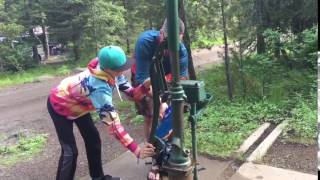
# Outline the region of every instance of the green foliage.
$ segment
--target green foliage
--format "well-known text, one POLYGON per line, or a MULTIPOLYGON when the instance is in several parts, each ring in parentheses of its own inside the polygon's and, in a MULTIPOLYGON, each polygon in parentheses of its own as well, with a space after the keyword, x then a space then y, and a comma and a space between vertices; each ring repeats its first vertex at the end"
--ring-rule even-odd
POLYGON ((293 53, 293 59, 294 61, 304 65, 314 70, 317 70, 317 60, 318 40, 318 26, 314 26, 313 28, 309 29, 307 29, 304 31, 299 35, 298 36, 293 43, 297 43, 297 47, 294 47, 294 44, 292 45, 291 50, 293 53))
POLYGON ((4 73, 0 73, 0 88, 2 88, 7 86, 20 84, 37 81, 36 80, 41 76, 46 75, 52 75, 56 76, 67 75, 71 73, 74 68, 74 65, 64 65, 60 66, 43 66, 34 68, 16 73, 8 72, 4 73))
MULTIPOLYGON (((224 158, 230 156, 257 127, 264 122, 279 123, 288 117, 290 109, 288 109, 288 103, 287 98, 282 97, 280 102, 273 102, 266 98, 262 100, 256 97, 257 95, 253 93, 249 95, 249 96, 245 102, 241 97, 240 91, 236 91, 234 102, 229 102, 226 93, 226 83, 224 67, 220 66, 215 66, 199 74, 199 79, 205 80, 207 92, 214 96, 214 102, 208 105, 198 123, 197 135, 198 139, 199 151, 203 153, 224 158)), ((186 132, 186 143, 188 147, 191 147, 191 143, 190 128, 186 132)), ((235 89, 240 88, 240 83, 235 83, 235 89)), ((247 74, 248 81, 254 78, 249 78, 247 74)), ((253 92, 250 88, 247 92, 253 92)), ((256 78, 257 74, 252 76, 256 78)), ((259 77, 254 81, 258 81, 259 77)))
POLYGON ((125 101, 117 101, 115 104, 115 105, 118 109, 125 110, 130 110, 134 108, 134 103, 128 100, 123 100, 125 101))
POLYGON ((255 34, 252 33, 254 33, 254 29, 253 29, 251 20, 253 7, 254 5, 253 0, 242 0, 240 1, 234 1, 231 3, 229 8, 226 13, 228 18, 227 22, 229 29, 228 34, 230 39, 240 40, 253 41, 255 34))
MULTIPOLYGON (((287 109, 279 105, 264 101, 265 102, 243 102, 239 101, 231 103, 224 101, 218 100, 209 105, 204 111, 202 116, 198 122, 197 134, 199 151, 202 153, 225 158, 229 156, 236 151, 246 138, 261 124, 265 122, 269 122, 277 124, 287 118, 288 114, 287 109)), ((188 147, 191 147, 191 141, 190 128, 186 132, 186 143, 188 147)))
POLYGON ((6 23, 0 23, 0 31, 2 36, 6 37, 10 40, 12 40, 17 37, 17 36, 23 32, 23 29, 24 27, 18 24, 12 23, 4 24, 6 23))
POLYGON ((142 115, 138 115, 134 117, 131 121, 132 124, 135 125, 140 125, 144 123, 144 117, 142 115))
POLYGON ((91 114, 90 112, 93 122, 96 123, 100 121, 100 119, 99 114, 96 112, 92 112, 91 114))
POLYGON ((121 120, 123 121, 128 119, 129 118, 133 118, 135 115, 135 107, 133 102, 128 100, 126 100, 120 101, 118 98, 115 102, 115 107, 118 111, 120 117, 120 121, 121 120))
POLYGON ((245 63, 244 68, 244 72, 248 74, 248 75, 252 77, 256 77, 256 82, 257 80, 260 84, 261 89, 259 94, 260 94, 262 98, 267 95, 265 93, 267 87, 271 84, 273 80, 273 76, 272 75, 276 74, 277 70, 277 65, 275 61, 270 57, 265 55, 254 55, 256 56, 249 57, 245 63))
MULTIPOLYGON (((133 8, 137 11, 136 15, 138 19, 135 19, 142 22, 136 22, 139 23, 143 23, 141 24, 144 30, 149 29, 159 29, 162 25, 166 16, 166 10, 165 1, 151 0, 142 0, 138 1, 132 2, 131 6, 136 6, 133 8)), ((133 18, 135 17, 131 17, 129 19, 133 18)))
POLYGON ((0 44, 0 63, 1 67, 0 69, 3 71, 13 71, 15 72, 32 67, 36 66, 33 62, 32 55, 32 53, 26 44, 19 44, 15 46, 15 48, 10 47, 8 44, 0 44))
POLYGON ((225 97, 227 91, 226 80, 224 70, 225 69, 221 66, 212 66, 210 69, 202 71, 202 72, 198 74, 198 78, 204 80, 205 82, 206 91, 211 94, 214 94, 214 98, 217 99, 222 100, 220 99, 225 100, 226 96, 225 97))
MULTIPOLYGON (((114 105, 119 114, 119 117, 122 122, 124 122, 127 120, 134 125, 139 125, 143 123, 144 121, 144 117, 140 115, 136 115, 136 110, 133 102, 128 100, 120 101, 119 99, 115 99, 114 101, 114 105)), ((91 113, 94 122, 98 122, 100 119, 99 114, 95 112, 91 113)))
POLYGON ((110 44, 119 45, 124 44, 123 35, 124 37, 125 31, 124 33, 125 27, 124 10, 121 6, 114 4, 110 1, 99 0, 89 5, 91 6, 90 11, 88 14, 89 18, 88 17, 88 22, 85 26, 85 29, 83 39, 81 45, 82 58, 91 58, 95 56, 97 49, 95 48, 100 48, 110 44))
POLYGON ((211 35, 207 33, 204 29, 199 29, 195 31, 197 38, 197 40, 192 42, 191 47, 193 49, 206 48, 210 48, 215 45, 219 45, 223 44, 223 37, 222 39, 221 35, 211 35))
POLYGON ((202 1, 195 0, 191 1, 184 1, 187 15, 188 25, 188 30, 190 34, 191 48, 195 49, 200 48, 210 48, 214 45, 218 45, 223 44, 222 37, 222 33, 221 29, 219 29, 221 25, 220 10, 217 2, 214 0, 202 1))
POLYGON ((66 1, 62 0, 54 1, 50 0, 43 3, 43 8, 45 13, 47 17, 48 25, 51 26, 50 30, 52 33, 52 37, 60 42, 64 43, 73 40, 79 40, 78 36, 82 34, 85 26, 88 20, 88 12, 89 2, 80 0, 81 1, 66 1))
POLYGON ((29 15, 30 13, 29 9, 25 7, 27 5, 20 2, 10 4, 9 2, 2 2, 6 4, 1 4, 1 6, 6 7, 1 14, 4 21, 0 23, 0 35, 4 37, 4 40, 0 44, 0 72, 5 71, 20 71, 24 69, 30 68, 39 65, 33 61, 33 53, 31 48, 34 44, 34 39, 26 36, 26 32, 31 25, 30 24, 32 19, 29 15), (24 18, 28 18, 28 20, 22 19, 24 18))
POLYGON ((272 102, 276 103, 294 96, 297 93, 304 94, 308 94, 315 84, 316 76, 315 72, 316 66, 316 56, 317 46, 314 42, 318 40, 317 34, 315 29, 311 28, 297 35, 288 33, 284 34, 279 31, 274 31, 270 29, 266 30, 264 34, 266 41, 266 52, 262 54, 249 53, 248 55, 240 54, 234 51, 232 59, 234 63, 232 71, 234 86, 235 91, 241 91, 236 93, 246 97, 250 94, 250 98, 267 99, 272 102))
POLYGON ((307 29, 302 32, 298 34, 286 33, 282 33, 278 29, 278 31, 268 29, 263 33, 266 39, 267 49, 266 55, 272 56, 274 52, 274 58, 284 65, 293 68, 309 68, 313 70, 317 70, 317 54, 316 54, 318 46, 318 27, 314 26, 313 28, 307 29))
MULTIPOLYGON (((209 104, 208 108, 204 111, 202 116, 198 122, 197 134, 198 142, 198 148, 201 153, 205 153, 211 155, 225 158, 238 149, 241 144, 259 124, 256 120, 252 120, 249 114, 254 114, 250 110, 249 106, 237 103, 225 103, 220 101, 209 104), (244 111, 244 107, 247 108, 244 111)), ((186 133, 186 143, 189 148, 191 145, 191 139, 189 129, 186 133)))
POLYGON ((59 67, 58 67, 56 71, 56 74, 59 75, 67 75, 71 73, 72 69, 73 66, 71 65, 63 65, 59 67))
MULTIPOLYGON (((165 17, 166 11, 166 6, 165 1, 147 0, 136 1, 122 0, 109 0, 105 1, 101 0, 92 1, 86 0, 67 1, 61 0, 51 0, 47 1, 33 0, 19 1, 15 0, 5 1, 0 1, 0 29, 1 35, 14 37, 18 34, 24 33, 31 30, 32 27, 43 25, 47 26, 50 34, 49 41, 63 43, 68 49, 72 48, 76 59, 86 60, 94 57, 98 48, 106 45, 113 44, 127 47, 127 51, 131 53, 134 48, 135 41, 140 32, 149 29, 159 29, 165 17), (12 26, 12 30, 8 30, 8 26, 12 26), (3 24, 7 26, 4 31, 3 24)), ((227 19, 228 31, 229 38, 242 42, 243 50, 255 46, 257 31, 261 33, 268 29, 278 33, 280 39, 289 32, 295 35, 305 31, 299 38, 304 39, 299 41, 299 46, 295 46, 295 51, 287 52, 288 55, 296 54, 291 61, 306 65, 312 68, 315 68, 314 53, 316 47, 314 35, 317 28, 307 31, 304 30, 311 28, 317 21, 317 3, 315 0, 301 1, 277 1, 269 0, 265 1, 251 0, 234 1, 224 0, 227 19)), ((222 44, 221 33, 221 16, 220 5, 221 1, 213 0, 199 1, 201 0, 194 0, 190 1, 184 1, 188 27, 187 25, 191 40, 192 48, 207 48, 217 44, 222 44)), ((33 36, 27 46, 31 49, 35 44, 39 44, 38 39, 33 36)), ((289 47, 280 45, 280 50, 291 51, 289 47)), ((278 42, 276 40, 275 49, 279 50, 278 42)), ((274 50, 271 46, 268 51, 274 50)))
POLYGON ((292 109, 291 114, 293 115, 289 118, 289 122, 288 125, 285 130, 284 136, 287 140, 291 142, 295 142, 305 144, 314 144, 316 143, 317 133, 317 112, 316 97, 315 97, 310 100, 301 97, 301 96, 296 99, 298 100, 296 106, 292 109))
POLYGON ((19 161, 29 159, 31 158, 38 153, 42 151, 43 147, 45 146, 48 135, 46 134, 42 134, 31 137, 19 137, 19 141, 16 145, 6 146, 1 146, 0 149, 0 164, 4 165, 9 166, 13 165, 19 161))
POLYGON ((269 123, 277 124, 283 121, 289 113, 287 107, 283 104, 270 102, 265 100, 266 101, 253 102, 249 102, 247 106, 244 107, 244 112, 245 110, 247 116, 246 118, 251 121, 257 121, 261 123, 264 122, 271 122, 269 123))
MULTIPOLYGON (((267 46, 266 53, 257 55, 257 54, 250 53, 241 57, 236 52, 232 59, 232 68, 233 86, 235 97, 233 102, 229 102, 227 96, 227 85, 225 75, 225 67, 221 66, 216 66, 199 74, 199 79, 205 80, 207 92, 214 95, 215 102, 210 104, 199 121, 198 128, 199 152, 221 157, 227 157, 238 148, 241 143, 247 138, 254 129, 264 122, 270 122, 273 124, 278 124, 285 120, 289 120, 289 124, 285 136, 287 140, 307 144, 314 144, 316 135, 316 107, 314 102, 316 102, 316 74, 313 69, 308 66, 296 66, 288 67, 288 64, 281 62, 281 57, 274 57, 277 46, 277 41, 281 36, 281 48, 288 50, 289 45, 292 44, 298 45, 298 41, 289 38, 285 39, 286 35, 272 31, 266 31, 265 34, 267 46)), ((317 39, 314 33, 307 30, 308 34, 312 37, 307 42, 312 42, 317 39)), ((190 133, 188 128, 186 144, 189 148, 191 146, 190 133)), ((298 53, 290 53, 290 60, 298 57, 298 53)), ((302 42, 306 42, 304 39, 308 39, 303 36, 302 42)), ((310 49, 311 54, 316 51, 310 49)))
POLYGON ((51 41, 60 43, 64 45, 70 45, 73 51, 74 57, 76 61, 80 60, 81 52, 80 46, 83 39, 83 35, 90 15, 90 11, 89 9, 90 5, 90 1, 86 0, 67 1, 61 0, 55 1, 57 0, 50 0, 48 1, 43 1, 42 4, 43 10, 46 17, 46 22, 49 27, 49 32, 51 37, 51 41))

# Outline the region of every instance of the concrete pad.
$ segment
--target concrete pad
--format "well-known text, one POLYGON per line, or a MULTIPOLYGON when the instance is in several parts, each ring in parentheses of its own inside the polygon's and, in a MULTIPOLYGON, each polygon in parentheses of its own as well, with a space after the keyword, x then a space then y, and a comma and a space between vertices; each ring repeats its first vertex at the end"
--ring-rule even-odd
POLYGON ((267 153, 268 150, 276 140, 280 134, 281 134, 283 129, 286 127, 287 123, 287 121, 285 121, 280 124, 270 133, 256 149, 247 159, 248 162, 256 162, 261 160, 263 156, 267 153))
POLYGON ((211 160, 201 156, 198 157, 198 162, 200 163, 197 167, 199 170, 199 179, 202 180, 219 180, 219 178, 222 174, 229 166, 231 163, 231 161, 225 161, 211 160), (203 169, 205 170, 200 170, 203 169))
MULTIPOLYGON (((120 156, 116 159, 104 165, 103 167, 105 174, 109 174, 113 176, 121 177, 124 180, 145 180, 151 166, 144 163, 151 162, 151 159, 144 160, 140 160, 139 164, 137 164, 137 160, 132 153, 126 152, 120 156)), ((198 157, 200 165, 198 165, 198 169, 200 169, 199 174, 199 180, 218 180, 218 178, 229 165, 232 162, 214 160, 210 160, 204 157, 200 156, 198 157)), ((85 176, 87 177, 80 178, 80 180, 90 180, 90 176, 85 176)))
MULTIPOLYGON (((116 159, 107 164, 103 165, 104 172, 105 174, 109 174, 116 177, 120 177, 124 180, 139 180, 146 179, 146 176, 151 166, 144 163, 149 162, 147 161, 151 162, 151 159, 145 160, 139 160, 139 164, 136 158, 135 157, 131 152, 127 151, 127 152, 123 154, 116 159)), ((79 179, 82 180, 90 180, 90 176, 86 176, 86 177, 79 179)))
POLYGON ((244 163, 239 169, 236 174, 233 175, 230 180, 317 180, 317 176, 309 174, 302 173, 295 171, 282 169, 264 165, 259 165, 252 163, 244 163))
POLYGON ((267 128, 269 128, 270 124, 271 123, 265 123, 262 125, 253 133, 247 138, 236 152, 237 153, 242 154, 248 151, 251 146, 260 138, 267 128))

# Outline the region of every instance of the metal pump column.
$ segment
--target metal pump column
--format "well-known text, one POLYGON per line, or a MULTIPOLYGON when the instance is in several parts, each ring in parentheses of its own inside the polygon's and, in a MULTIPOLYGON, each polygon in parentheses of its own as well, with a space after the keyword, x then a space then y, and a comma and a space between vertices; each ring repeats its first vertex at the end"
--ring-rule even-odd
POLYGON ((184 96, 184 92, 180 82, 179 76, 180 72, 179 65, 179 32, 178 9, 178 0, 167 0, 167 6, 168 38, 168 43, 170 55, 171 65, 171 70, 173 77, 172 86, 170 89, 171 100, 173 109, 173 131, 172 148, 170 152, 170 157, 165 167, 165 168, 169 175, 169 180, 192 180, 192 171, 193 167, 189 155, 185 152, 184 147, 184 134, 183 127, 184 129, 183 116, 183 104, 185 100, 184 96))

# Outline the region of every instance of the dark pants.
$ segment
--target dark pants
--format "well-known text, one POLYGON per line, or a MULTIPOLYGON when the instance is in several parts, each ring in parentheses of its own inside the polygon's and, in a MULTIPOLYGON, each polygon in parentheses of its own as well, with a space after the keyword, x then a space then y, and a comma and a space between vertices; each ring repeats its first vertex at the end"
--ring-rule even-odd
POLYGON ((74 135, 73 130, 73 124, 76 124, 85 143, 86 150, 88 162, 89 166, 90 176, 94 178, 101 177, 104 175, 102 167, 101 152, 101 141, 99 133, 93 122, 90 114, 87 114, 81 117, 74 120, 70 120, 65 117, 60 115, 55 112, 51 104, 48 99, 47 105, 48 111, 53 121, 58 137, 62 149, 60 158, 58 168, 56 179, 59 180, 70 180, 74 179, 75 170, 76 170, 78 152, 74 135))

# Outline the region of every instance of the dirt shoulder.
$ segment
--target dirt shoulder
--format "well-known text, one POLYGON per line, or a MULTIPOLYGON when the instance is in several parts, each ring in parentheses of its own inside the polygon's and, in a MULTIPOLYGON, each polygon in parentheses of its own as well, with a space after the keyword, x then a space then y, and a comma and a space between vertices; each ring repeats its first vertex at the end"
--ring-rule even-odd
POLYGON ((317 145, 308 145, 310 146, 295 143, 291 143, 283 141, 281 138, 275 142, 269 150, 265 157, 263 158, 263 162, 268 165, 275 167, 294 170, 305 173, 316 174, 317 174, 317 160, 316 156, 317 152, 317 145))

